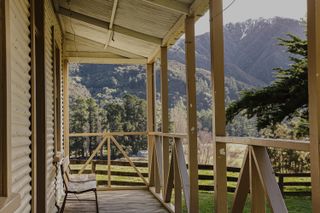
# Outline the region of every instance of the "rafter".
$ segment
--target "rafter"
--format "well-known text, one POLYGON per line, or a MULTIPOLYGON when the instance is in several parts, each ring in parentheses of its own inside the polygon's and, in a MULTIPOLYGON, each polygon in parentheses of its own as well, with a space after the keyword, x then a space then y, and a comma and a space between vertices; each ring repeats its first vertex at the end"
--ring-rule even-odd
POLYGON ((156 6, 170 10, 181 14, 185 14, 185 15, 189 14, 189 6, 188 4, 177 1, 167 0, 140 0, 142 1, 156 6))
POLYGON ((107 33, 107 37, 106 41, 105 48, 108 47, 110 42, 113 28, 114 20, 115 20, 116 12, 118 5, 119 0, 114 0, 113 5, 112 12, 109 25, 109 29, 107 33))
POLYGON ((72 63, 76 63, 95 64, 146 64, 148 60, 144 59, 139 59, 121 58, 117 57, 113 58, 98 58, 94 56, 95 57, 82 57, 74 56, 70 56, 66 58, 68 59, 68 61, 72 63))
MULTIPOLYGON (((102 20, 79 13, 62 7, 59 7, 59 11, 56 11, 60 14, 69 17, 73 19, 79 20, 84 22, 90 24, 109 30, 109 27, 110 23, 102 20)), ((122 27, 117 25, 113 25, 113 31, 118 33, 148 42, 156 44, 161 45, 162 41, 162 39, 157 37, 152 36, 136 31, 122 27)))
MULTIPOLYGON (((136 54, 131 52, 129 52, 126 50, 124 50, 116 48, 109 46, 108 47, 104 49, 104 44, 96 41, 90 40, 90 39, 79 36, 75 36, 69 33, 66 33, 64 38, 67 45, 70 42, 76 42, 81 43, 86 45, 91 46, 98 49, 103 50, 106 52, 108 52, 123 56, 124 57, 135 59, 144 59, 145 57, 136 54)), ((66 51, 68 51, 67 49, 66 51)))

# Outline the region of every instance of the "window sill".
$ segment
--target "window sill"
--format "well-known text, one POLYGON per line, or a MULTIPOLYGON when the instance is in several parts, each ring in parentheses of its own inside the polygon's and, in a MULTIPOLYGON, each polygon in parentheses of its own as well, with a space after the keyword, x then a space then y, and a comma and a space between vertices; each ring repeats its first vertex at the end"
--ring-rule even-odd
POLYGON ((13 212, 20 206, 21 200, 20 195, 15 193, 14 193, 9 197, 0 197, 0 213, 4 213, 13 212))
POLYGON ((62 152, 57 152, 54 156, 53 162, 56 163, 60 162, 63 158, 63 156, 62 152))

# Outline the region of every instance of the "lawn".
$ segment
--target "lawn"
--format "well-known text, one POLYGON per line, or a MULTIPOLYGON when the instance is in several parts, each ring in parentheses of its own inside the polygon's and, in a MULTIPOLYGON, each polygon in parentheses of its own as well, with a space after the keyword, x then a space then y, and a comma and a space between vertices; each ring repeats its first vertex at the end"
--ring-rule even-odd
MULTIPOLYGON (((285 200, 288 210, 291 213, 306 213, 311 212, 311 201, 310 197, 286 197, 285 200)), ((200 212, 203 213, 212 213, 214 208, 213 203, 213 192, 205 192, 201 191, 199 194, 200 208, 200 212)), ((232 205, 233 195, 234 194, 230 193, 228 195, 228 205, 230 209, 232 205)), ((250 203, 249 198, 246 204, 244 212, 247 213, 251 212, 250 209, 250 203)), ((186 209, 183 211, 186 212, 186 209)))

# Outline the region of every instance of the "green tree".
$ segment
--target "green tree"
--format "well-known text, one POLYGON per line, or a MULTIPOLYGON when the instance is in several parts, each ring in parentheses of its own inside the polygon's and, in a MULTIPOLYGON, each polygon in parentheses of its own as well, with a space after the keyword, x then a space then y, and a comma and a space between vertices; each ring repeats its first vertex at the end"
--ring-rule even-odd
MULTIPOLYGON (((82 133, 87 131, 87 121, 89 116, 87 103, 85 99, 81 98, 76 98, 70 102, 70 132, 77 133, 82 133)), ((79 156, 84 157, 85 151, 85 143, 86 139, 83 137, 75 137, 70 139, 70 147, 73 152, 74 152, 75 156, 79 156)))
MULTIPOLYGON (((277 138, 298 139, 308 136, 308 86, 307 53, 307 41, 299 38, 293 35, 288 35, 290 39, 280 39, 280 45, 286 47, 290 57, 291 64, 288 69, 276 68, 276 80, 269 86, 259 89, 253 89, 245 91, 239 100, 230 104, 227 110, 227 122, 231 122, 237 115, 242 114, 250 118, 256 118, 257 122, 257 128, 264 137, 277 138)), ((276 172, 303 172, 310 170, 310 157, 309 153, 285 149, 283 150, 270 148, 268 152, 276 172)))
MULTIPOLYGON (((304 124, 308 114, 307 107, 308 96, 307 77, 307 41, 303 40, 296 36, 288 34, 289 38, 287 39, 280 39, 280 45, 286 47, 289 54, 290 52, 290 60, 292 63, 288 69, 278 68, 274 69, 279 72, 277 72, 275 81, 269 86, 259 89, 253 89, 244 91, 240 99, 240 100, 231 103, 227 109, 227 121, 229 122, 237 115, 241 113, 250 118, 256 117, 257 121, 257 128, 260 130, 264 128, 275 128, 277 124, 282 123, 280 122, 291 120, 292 118, 299 117, 304 120, 300 124, 304 124)), ((306 128, 302 128, 303 134, 307 134, 306 128)))
MULTIPOLYGON (((100 109, 95 100, 96 99, 90 98, 89 97, 86 101, 87 105, 88 121, 87 119, 88 127, 88 132, 91 133, 95 133, 99 131, 100 123, 100 117, 99 115, 100 109)), ((93 154, 92 153, 92 150, 95 149, 96 146, 98 142, 98 138, 96 137, 89 137, 89 155, 93 154)))
MULTIPOLYGON (((125 94, 123 97, 123 106, 124 110, 123 119, 123 130, 127 132, 142 132, 146 131, 146 101, 142 100, 135 96, 129 94, 125 94)), ((146 149, 147 149, 146 143, 144 142, 143 137, 139 136, 127 136, 129 137, 124 137, 124 145, 128 147, 132 147, 132 151, 135 155, 139 150, 146 149)))

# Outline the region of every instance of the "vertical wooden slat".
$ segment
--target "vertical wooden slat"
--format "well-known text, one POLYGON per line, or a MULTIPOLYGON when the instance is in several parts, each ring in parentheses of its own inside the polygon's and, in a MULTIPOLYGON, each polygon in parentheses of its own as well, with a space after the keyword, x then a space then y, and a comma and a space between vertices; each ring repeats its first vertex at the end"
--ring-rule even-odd
POLYGON ((156 144, 155 145, 156 138, 154 141, 153 155, 154 171, 154 179, 155 191, 156 193, 160 193, 160 180, 159 167, 157 161, 158 161, 157 159, 156 144))
MULTIPOLYGON (((288 211, 286 207, 285 203, 275 177, 271 162, 266 149, 265 147, 256 146, 252 146, 252 156, 254 160, 255 161, 251 163, 256 165, 256 169, 258 173, 259 178, 263 185, 264 193, 267 196, 271 210, 274 212, 281 213, 287 213, 288 211)), ((262 194, 260 190, 260 192, 259 191, 261 197, 262 194)), ((261 209, 257 212, 262 212, 261 209)))
POLYGON ((154 143, 152 141, 154 140, 154 136, 148 136, 148 146, 150 143, 150 146, 148 148, 148 155, 149 177, 149 187, 153 187, 155 182, 155 170, 154 153, 154 143))
POLYGON ((32 213, 36 213, 37 209, 36 210, 37 202, 37 162, 36 158, 37 154, 37 147, 36 142, 37 144, 36 131, 37 131, 36 124, 36 69, 36 37, 35 32, 36 34, 35 21, 35 0, 31 0, 30 8, 31 20, 31 30, 30 28, 31 34, 31 88, 31 132, 32 130, 31 139, 31 156, 32 160, 31 164, 32 170, 31 174, 32 180, 32 190, 31 211, 32 213))
POLYGON ((39 0, 35 6, 35 22, 37 31, 36 36, 36 77, 37 81, 36 86, 36 103, 37 112, 36 116, 37 140, 37 212, 47 212, 47 174, 47 168, 46 164, 47 160, 47 139, 46 135, 47 131, 46 122, 46 90, 45 57, 45 16, 44 12, 45 8, 44 0, 39 0))
POLYGON ((175 192, 174 195, 175 213, 181 213, 182 211, 182 199, 181 195, 182 193, 181 184, 181 180, 179 172, 178 162, 177 161, 177 157, 175 149, 175 145, 172 151, 173 155, 171 156, 175 159, 173 160, 174 166, 174 188, 175 192))
MULTIPOLYGON (((168 99, 168 64, 167 51, 167 47, 165 47, 167 46, 161 47, 161 74, 160 72, 161 79, 160 77, 161 83, 161 102, 162 108, 161 106, 162 114, 162 132, 164 133, 168 133, 169 128, 168 99)), ((162 140, 163 161, 162 165, 163 183, 166 187, 168 174, 169 160, 169 140, 167 137, 163 137, 162 140)), ((163 195, 165 195, 165 187, 163 189, 163 195)))
MULTIPOLYGON (((210 0, 210 28, 211 50, 211 67, 213 90, 212 92, 213 96, 213 139, 216 136, 225 136, 225 102, 224 98, 225 94, 224 89, 224 50, 223 27, 223 13, 220 11, 223 11, 223 4, 222 0, 210 0)), ((226 146, 225 144, 214 141, 214 172, 215 176, 214 185, 215 192, 214 194, 215 206, 216 212, 220 212, 222 213, 227 212, 227 188, 226 165, 226 146)))
POLYGON ((63 114, 64 122, 64 156, 69 156, 69 74, 68 61, 66 60, 64 60, 63 65, 63 89, 64 95, 63 108, 64 116, 63 114))
MULTIPOLYGON (((151 64, 147 64, 146 73, 147 71, 147 83, 146 81, 147 89, 147 131, 149 132, 153 132, 154 130, 154 119, 155 97, 154 76, 154 63, 149 63, 151 64)), ((149 183, 154 183, 154 173, 150 171, 152 166, 151 163, 155 163, 152 160, 152 146, 153 136, 148 136, 148 165, 149 179, 149 183)))
POLYGON ((174 158, 173 154, 170 161, 169 170, 167 184, 163 187, 165 188, 164 191, 165 191, 164 198, 164 202, 169 203, 170 203, 172 195, 172 193, 174 185, 174 158))
POLYGON ((155 160, 157 171, 157 173, 159 177, 159 179, 157 178, 156 180, 158 181, 155 183, 156 187, 156 192, 159 193, 160 193, 161 186, 163 186, 163 169, 162 171, 163 157, 162 144, 161 137, 157 136, 156 137, 154 143, 155 143, 155 147, 154 145, 155 150, 156 162, 155 160))
POLYGON ((244 158, 239 176, 237 185, 234 197, 234 200, 231 213, 243 212, 243 210, 245 206, 246 199, 249 192, 250 184, 250 175, 249 177, 250 172, 249 165, 250 167, 250 162, 249 156, 250 152, 249 152, 248 148, 247 148, 244 158))
POLYGON ((8 19, 6 19, 9 9, 8 5, 10 1, 4 0, 0 0, 0 70, 0 119, 0 164, 1 168, 0 175, 0 196, 10 196, 11 188, 11 159, 10 155, 11 151, 11 110, 10 103, 11 105, 10 94, 11 94, 10 87, 11 78, 10 76, 10 72, 8 72, 10 63, 9 58, 9 48, 6 48, 7 44, 10 44, 8 35, 9 31, 8 19))
POLYGON ((311 174, 312 190, 312 206, 313 212, 319 211, 320 207, 320 140, 320 76, 320 32, 320 0, 307 0, 308 16, 307 20, 308 52, 308 69, 309 111, 310 135, 311 174))
POLYGON ((265 202, 264 189, 262 183, 260 179, 259 173, 257 167, 253 158, 252 149, 252 147, 249 147, 250 175, 250 179, 251 207, 251 212, 254 213, 261 213, 265 212, 265 202))
POLYGON ((188 149, 189 165, 190 187, 190 212, 199 212, 198 203, 198 163, 197 130, 197 125, 196 102, 196 79, 195 70, 196 66, 195 53, 195 16, 187 16, 185 22, 185 29, 186 67, 186 74, 187 96, 187 105, 188 139, 188 149))
POLYGON ((181 139, 178 139, 178 137, 175 141, 175 150, 174 148, 176 158, 177 170, 179 173, 181 181, 182 188, 184 193, 184 197, 185 199, 186 205, 188 212, 197 212, 197 210, 195 211, 191 211, 191 189, 190 179, 187 178, 189 177, 188 173, 185 159, 183 147, 181 139))
POLYGON ((108 136, 107 144, 107 148, 108 152, 107 150, 108 160, 108 187, 111 188, 111 145, 110 136, 108 136))

